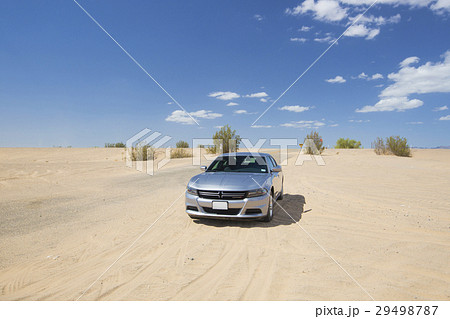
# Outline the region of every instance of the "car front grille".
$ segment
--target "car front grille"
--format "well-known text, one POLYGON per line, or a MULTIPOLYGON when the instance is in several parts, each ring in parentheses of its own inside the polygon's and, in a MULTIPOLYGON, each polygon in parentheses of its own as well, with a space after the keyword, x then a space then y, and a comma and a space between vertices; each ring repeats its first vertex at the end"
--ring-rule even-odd
POLYGON ((238 215, 241 209, 239 208, 231 208, 227 210, 219 210, 206 207, 202 207, 205 212, 210 214, 227 215, 238 215))
POLYGON ((241 191, 212 191, 198 190, 198 194, 200 198, 211 199, 218 199, 233 200, 237 200, 246 198, 247 192, 241 191))

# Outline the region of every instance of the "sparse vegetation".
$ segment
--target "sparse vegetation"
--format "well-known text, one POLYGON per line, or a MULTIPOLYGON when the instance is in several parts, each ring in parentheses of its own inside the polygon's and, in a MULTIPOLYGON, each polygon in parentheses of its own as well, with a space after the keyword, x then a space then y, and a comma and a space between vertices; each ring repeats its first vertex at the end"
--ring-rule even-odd
POLYGON ((208 146, 206 149, 206 153, 209 154, 215 154, 217 153, 217 149, 216 146, 208 146))
POLYGON ((388 153, 386 146, 383 139, 379 137, 377 137, 375 141, 371 145, 377 155, 387 155, 388 153))
POLYGON ((189 143, 185 141, 181 140, 176 143, 176 148, 189 148, 189 143))
POLYGON ((236 130, 232 130, 229 125, 225 125, 218 131, 213 135, 214 142, 214 146, 207 147, 207 153, 213 154, 217 153, 220 149, 220 145, 223 143, 222 153, 226 153, 238 151, 241 140, 241 137, 236 134, 236 130))
POLYGON ((348 139, 340 138, 339 138, 336 143, 336 144, 335 148, 344 149, 358 149, 361 147, 361 143, 362 142, 351 139, 347 138, 348 139))
POLYGON ((132 152, 131 155, 132 161, 141 161, 139 160, 145 161, 149 160, 154 159, 156 149, 149 145, 144 145, 146 146, 137 146, 132 148, 132 152))
POLYGON ((176 143, 176 149, 173 149, 171 152, 171 158, 179 158, 192 157, 192 153, 188 150, 185 150, 189 148, 189 143, 181 140, 176 143))
POLYGON ((397 136, 392 136, 388 138, 387 137, 386 142, 387 147, 395 156, 410 157, 411 155, 411 151, 409 146, 407 143, 407 139, 403 137, 397 136))
MULTIPOLYGON (((305 141, 306 142, 306 140, 312 140, 314 143, 316 147, 319 154, 321 154, 325 148, 323 146, 323 140, 322 138, 317 131, 311 131, 311 133, 306 136, 305 141)), ((306 149, 306 153, 311 155, 315 154, 315 149, 314 151, 313 147, 308 146, 307 143, 304 144, 306 145, 302 146, 306 149)))
POLYGON ((397 156, 406 157, 411 157, 411 151, 406 138, 398 136, 392 136, 385 139, 385 142, 382 138, 378 137, 376 139, 372 144, 372 147, 377 155, 388 155, 392 154, 397 156))
POLYGON ((105 148, 124 148, 127 146, 122 142, 119 142, 115 143, 105 143, 105 148))

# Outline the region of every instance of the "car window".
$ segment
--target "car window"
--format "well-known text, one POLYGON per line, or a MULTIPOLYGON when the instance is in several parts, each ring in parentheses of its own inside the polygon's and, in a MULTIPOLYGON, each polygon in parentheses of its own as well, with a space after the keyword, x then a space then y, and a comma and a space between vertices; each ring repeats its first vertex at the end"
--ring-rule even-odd
POLYGON ((249 156, 239 155, 237 156, 229 156, 219 157, 214 160, 212 164, 208 167, 207 172, 234 172, 257 173, 267 173, 269 172, 266 160, 262 157, 258 156, 249 156))
POLYGON ((274 167, 273 162, 270 157, 270 156, 265 157, 267 158, 267 162, 269 166, 270 171, 273 167, 274 167))
POLYGON ((270 160, 272 163, 274 167, 278 166, 277 162, 275 160, 272 156, 268 157, 270 158, 270 160))

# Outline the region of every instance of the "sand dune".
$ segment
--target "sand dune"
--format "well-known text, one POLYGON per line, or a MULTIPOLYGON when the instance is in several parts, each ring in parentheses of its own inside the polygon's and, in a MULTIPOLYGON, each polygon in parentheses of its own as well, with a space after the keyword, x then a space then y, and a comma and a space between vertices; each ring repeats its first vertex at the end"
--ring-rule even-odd
POLYGON ((372 297, 377 300, 450 300, 450 198, 450 150, 414 150, 412 158, 377 156, 370 150, 327 150, 323 155, 326 165, 318 167, 313 160, 295 167, 296 152, 291 151, 289 165, 284 167, 286 196, 271 223, 214 221, 193 221, 185 214, 183 193, 188 179, 200 171, 187 159, 174 160, 162 170, 151 176, 126 167, 122 149, 0 149, 0 300, 164 300, 368 300, 372 297))

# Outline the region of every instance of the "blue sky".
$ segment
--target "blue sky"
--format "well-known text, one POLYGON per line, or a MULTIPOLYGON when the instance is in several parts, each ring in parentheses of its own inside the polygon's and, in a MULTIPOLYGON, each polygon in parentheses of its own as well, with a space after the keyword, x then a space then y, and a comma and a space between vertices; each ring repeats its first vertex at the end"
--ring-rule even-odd
POLYGON ((178 139, 210 138, 220 125, 229 124, 242 136, 255 142, 260 138, 302 138, 313 129, 320 131, 326 145, 333 146, 338 138, 347 137, 361 140, 365 148, 378 136, 402 135, 414 146, 450 145, 450 2, 446 0, 381 0, 356 22, 357 16, 368 8, 373 0, 237 1, 145 1, 82 0, 78 1, 190 114, 200 125, 187 116, 72 0, 22 1, 3 0, 0 4, 0 98, 1 122, 0 147, 45 147, 57 145, 79 147, 103 146, 105 142, 124 141, 145 127, 173 137, 173 145, 178 139), (294 85, 277 102, 273 103, 348 27, 347 33, 294 85), (270 109, 252 126, 253 122, 271 105, 270 109))

